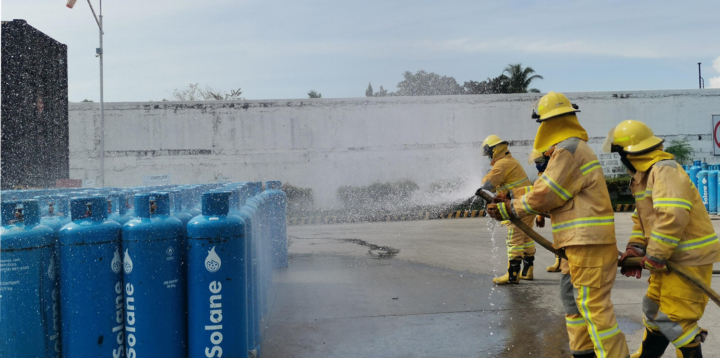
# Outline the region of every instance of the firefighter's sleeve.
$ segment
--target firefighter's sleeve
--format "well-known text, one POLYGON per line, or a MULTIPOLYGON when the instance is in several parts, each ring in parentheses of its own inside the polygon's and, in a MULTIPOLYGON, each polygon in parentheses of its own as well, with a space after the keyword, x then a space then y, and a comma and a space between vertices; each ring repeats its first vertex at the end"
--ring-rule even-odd
POLYGON ((489 173, 485 175, 483 179, 481 184, 483 189, 489 190, 494 192, 496 189, 504 184, 507 171, 507 161, 501 160, 494 164, 492 168, 489 173))
POLYGON ((584 178, 572 153, 563 149, 556 149, 545 171, 535 183, 532 190, 523 196, 512 201, 513 212, 520 218, 532 215, 537 215, 560 207, 573 198, 580 190, 582 186, 584 178))
POLYGON ((693 206, 692 199, 692 189, 689 182, 681 177, 675 168, 663 166, 655 168, 653 187, 646 190, 651 192, 656 219, 650 235, 647 247, 647 255, 651 260, 663 264, 669 259, 679 244, 682 236, 690 220, 690 214, 693 206))
POLYGON ((633 222, 633 226, 632 230, 627 247, 633 246, 642 248, 644 252, 647 247, 647 239, 644 234, 644 229, 638 213, 636 209, 631 216, 633 222))

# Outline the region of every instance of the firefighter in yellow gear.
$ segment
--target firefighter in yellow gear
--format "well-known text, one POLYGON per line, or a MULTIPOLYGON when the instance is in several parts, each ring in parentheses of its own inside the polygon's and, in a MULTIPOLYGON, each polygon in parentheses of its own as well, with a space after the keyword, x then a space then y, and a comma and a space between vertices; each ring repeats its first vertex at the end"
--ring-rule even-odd
MULTIPOLYGON (((535 149, 532 150, 529 159, 529 164, 535 164, 538 171, 538 176, 542 176, 546 168, 553 150, 555 149, 552 146, 545 154, 535 149)), ((546 268, 546 272, 561 272, 560 266, 562 260, 559 256, 555 255, 554 263, 546 268)), ((545 226, 545 217, 541 215, 537 215, 535 221, 537 227, 542 228, 545 226)))
MULTIPOLYGON (((490 135, 482 142, 483 154, 490 158, 492 167, 490 171, 482 180, 482 189, 490 190, 502 196, 509 195, 520 197, 530 190, 532 185, 520 163, 511 154, 508 148, 508 142, 502 140, 496 135, 490 135)), ((508 257, 508 270, 504 275, 494 278, 493 282, 499 285, 519 283, 520 279, 533 280, 533 272, 534 256, 536 251, 534 241, 527 236, 524 232, 511 223, 506 222, 507 228, 506 242, 508 257)), ((532 225, 533 217, 524 220, 525 224, 532 225)))
MULTIPOLYGON (((643 299, 643 319, 646 329, 641 347, 632 357, 652 358, 660 357, 671 342, 676 348, 677 357, 702 357, 701 344, 707 334, 698 324, 709 298, 696 286, 680 278, 676 273, 667 271, 665 264, 669 261, 681 266, 704 280, 707 285, 711 283, 713 263, 720 261, 720 243, 699 193, 682 167, 675 162, 673 155, 663 151, 663 139, 656 137, 648 126, 639 121, 626 120, 611 130, 603 146, 603 151, 618 153, 627 170, 632 174, 631 188, 636 200, 636 211, 632 217, 634 224, 626 250, 621 259, 628 257, 643 257, 641 263, 643 267, 650 270, 649 287, 646 295, 643 299)), ((621 271, 625 276, 641 278, 642 268, 626 268, 621 271)))
POLYGON ((619 330, 610 296, 617 272, 618 253, 616 245, 614 215, 602 169, 596 155, 587 143, 588 135, 579 122, 576 113, 578 109, 562 93, 549 92, 536 103, 532 117, 540 123, 534 143, 534 149, 544 153, 553 148, 548 165, 542 176, 536 181, 532 190, 520 197, 488 205, 488 215, 499 220, 506 220, 511 217, 524 218, 546 212, 550 213, 555 248, 564 249, 568 259, 561 264, 561 298, 564 306, 570 349, 573 357, 625 358, 629 356, 625 335, 619 330))

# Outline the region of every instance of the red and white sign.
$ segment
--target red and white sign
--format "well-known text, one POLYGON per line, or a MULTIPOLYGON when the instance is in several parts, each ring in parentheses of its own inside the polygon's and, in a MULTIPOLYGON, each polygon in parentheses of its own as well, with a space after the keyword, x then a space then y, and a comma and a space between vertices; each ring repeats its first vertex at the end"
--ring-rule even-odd
POLYGON ((714 155, 716 156, 720 156, 720 115, 712 115, 713 133, 713 141, 714 155))

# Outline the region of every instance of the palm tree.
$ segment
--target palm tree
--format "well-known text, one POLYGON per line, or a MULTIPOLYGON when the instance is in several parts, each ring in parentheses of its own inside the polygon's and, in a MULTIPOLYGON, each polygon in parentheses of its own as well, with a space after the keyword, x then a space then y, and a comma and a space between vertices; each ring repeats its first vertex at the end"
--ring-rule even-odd
POLYGON ((510 80, 509 93, 539 93, 540 91, 535 88, 528 88, 533 80, 538 79, 543 79, 542 75, 531 75, 536 72, 530 67, 523 68, 521 62, 516 64, 510 64, 504 69, 503 74, 507 73, 510 80))

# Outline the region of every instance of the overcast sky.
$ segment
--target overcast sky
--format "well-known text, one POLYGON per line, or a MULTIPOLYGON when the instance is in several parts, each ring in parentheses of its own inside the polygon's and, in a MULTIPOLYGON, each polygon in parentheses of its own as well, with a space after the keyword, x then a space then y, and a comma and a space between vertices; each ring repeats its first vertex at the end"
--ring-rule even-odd
MULTIPOLYGON (((160 100, 170 97, 173 90, 195 82, 226 91, 240 86, 246 99, 306 98, 312 88, 327 98, 362 97, 370 81, 376 91, 381 85, 393 92, 404 71, 424 70, 454 77, 460 84, 468 80, 481 80, 499 75, 507 64, 519 62, 534 69, 546 78, 532 85, 543 91, 596 91, 685 89, 698 87, 697 63, 701 61, 706 87, 720 87, 720 1, 629 1, 623 0, 585 1, 387 0, 343 1, 339 0, 151 1, 105 1, 103 10, 105 33, 105 98, 107 102, 160 100)), ((99 34, 86 0, 79 0, 72 10, 65 7, 66 0, 2 0, 2 20, 25 19, 31 25, 68 46, 70 101, 99 100, 99 66, 95 53, 99 34)), ((91 0, 97 11, 98 0, 91 0)))

